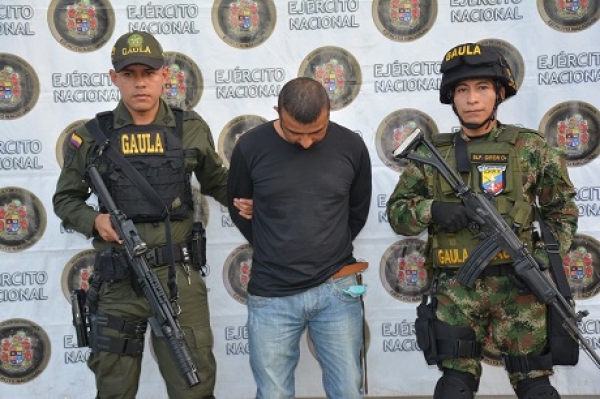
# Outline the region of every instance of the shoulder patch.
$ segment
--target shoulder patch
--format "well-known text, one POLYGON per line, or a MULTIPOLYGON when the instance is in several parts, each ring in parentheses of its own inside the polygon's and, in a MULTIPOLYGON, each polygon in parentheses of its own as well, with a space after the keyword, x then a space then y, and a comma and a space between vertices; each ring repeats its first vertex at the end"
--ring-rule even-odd
POLYGON ((83 142, 83 140, 80 136, 75 133, 72 133, 69 142, 75 149, 79 149, 79 148, 83 142))

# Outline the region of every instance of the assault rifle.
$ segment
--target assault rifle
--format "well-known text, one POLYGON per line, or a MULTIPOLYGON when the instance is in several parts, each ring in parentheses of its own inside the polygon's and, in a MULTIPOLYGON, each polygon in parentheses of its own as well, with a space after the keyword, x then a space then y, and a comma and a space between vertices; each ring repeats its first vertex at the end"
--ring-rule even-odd
POLYGON ((470 223, 469 230, 474 234, 474 238, 483 240, 480 246, 470 254, 466 261, 456 274, 457 281, 466 286, 472 288, 479 275, 492 259, 502 250, 506 252, 512 260, 516 275, 542 303, 553 307, 561 319, 563 327, 600 369, 600 357, 583 336, 577 325, 590 312, 584 311, 574 312, 574 306, 564 298, 513 230, 505 221, 486 195, 475 192, 463 182, 459 174, 452 169, 433 145, 424 136, 420 129, 416 129, 400 146, 393 151, 393 156, 402 159, 408 159, 433 166, 451 186, 455 194, 462 202, 465 207, 475 212, 473 216, 477 220, 470 223), (431 155, 430 157, 413 152, 421 144, 425 144, 431 155))
POLYGON ((123 241, 123 248, 130 266, 149 304, 153 315, 149 320, 154 333, 158 336, 164 336, 168 343, 177 365, 188 384, 190 388, 200 383, 196 367, 189 348, 182 331, 176 318, 176 314, 160 281, 150 266, 145 256, 147 249, 146 243, 142 241, 134 224, 125 214, 118 210, 112 198, 95 165, 90 165, 87 171, 94 191, 98 196, 109 213, 112 224, 119 236, 123 241))

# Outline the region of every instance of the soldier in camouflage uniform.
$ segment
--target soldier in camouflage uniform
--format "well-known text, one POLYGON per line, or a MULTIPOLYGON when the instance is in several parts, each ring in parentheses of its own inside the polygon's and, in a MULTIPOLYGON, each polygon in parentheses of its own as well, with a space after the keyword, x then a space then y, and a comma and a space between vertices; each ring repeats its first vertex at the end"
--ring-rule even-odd
MULTIPOLYGON (((387 204, 388 221, 396 233, 411 237, 428 230, 427 260, 433 271, 431 310, 432 318, 441 323, 443 336, 435 337, 437 344, 436 363, 443 373, 435 388, 434 399, 473 398, 479 386, 483 341, 489 338, 501 353, 512 385, 519 398, 559 398, 558 392, 551 386, 548 376, 552 375, 552 363, 547 355, 546 307, 515 278, 513 266, 507 254, 500 252, 485 268, 472 289, 462 285, 455 279, 455 273, 480 242, 466 227, 477 217, 462 204, 437 170, 428 165, 408 161, 387 204)), ((505 59, 492 48, 481 44, 467 43, 452 48, 446 55, 441 66, 440 102, 451 105, 461 124, 461 130, 455 134, 436 134, 430 139, 450 165, 461 173, 463 180, 476 191, 485 192, 494 197, 494 203, 507 222, 541 262, 547 264, 548 258, 541 241, 535 241, 531 228, 533 220, 532 204, 539 204, 539 213, 559 243, 560 256, 565 256, 577 227, 578 210, 574 201, 575 192, 567 171, 564 153, 548 145, 540 132, 503 124, 496 120, 497 107, 505 99, 516 94, 517 88, 511 71, 505 59)), ((423 146, 417 150, 428 152, 423 146)))

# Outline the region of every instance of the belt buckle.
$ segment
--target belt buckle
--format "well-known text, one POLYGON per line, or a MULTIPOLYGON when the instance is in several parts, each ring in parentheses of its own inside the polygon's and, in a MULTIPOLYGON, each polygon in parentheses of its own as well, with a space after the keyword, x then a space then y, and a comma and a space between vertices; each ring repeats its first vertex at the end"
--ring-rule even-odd
POLYGON ((187 245, 182 245, 180 248, 180 249, 184 263, 189 264, 190 264, 190 253, 188 249, 187 245))
POLYGON ((146 259, 150 265, 155 267, 159 264, 158 253, 157 248, 153 248, 148 250, 147 251, 144 255, 145 255, 146 259))

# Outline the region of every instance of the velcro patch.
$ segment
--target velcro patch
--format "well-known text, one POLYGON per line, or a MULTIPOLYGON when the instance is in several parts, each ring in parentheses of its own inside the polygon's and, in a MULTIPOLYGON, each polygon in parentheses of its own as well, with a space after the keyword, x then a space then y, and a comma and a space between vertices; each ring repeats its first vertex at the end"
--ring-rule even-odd
POLYGON ((509 158, 508 154, 477 154, 473 153, 471 156, 471 162, 476 163, 508 163, 509 158))

